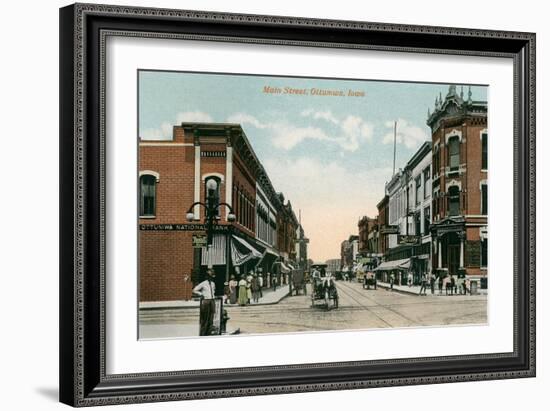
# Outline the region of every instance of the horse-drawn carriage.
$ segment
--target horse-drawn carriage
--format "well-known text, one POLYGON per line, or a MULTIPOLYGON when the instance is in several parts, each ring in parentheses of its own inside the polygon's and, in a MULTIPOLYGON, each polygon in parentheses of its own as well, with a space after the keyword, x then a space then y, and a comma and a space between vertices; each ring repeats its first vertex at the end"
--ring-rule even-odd
POLYGON ((305 272, 302 270, 293 270, 291 276, 292 285, 292 289, 295 293, 295 295, 299 295, 300 292, 304 295, 308 294, 307 293, 306 285, 307 279, 305 272))
POLYGON ((366 271, 363 277, 363 289, 370 289, 372 286, 376 291, 377 287, 377 281, 375 273, 371 271, 366 271))
POLYGON ((312 286, 311 305, 313 307, 320 302, 324 305, 327 310, 334 308, 338 308, 338 301, 339 299, 334 277, 326 271, 327 265, 325 264, 314 264, 311 268, 311 282, 312 286))

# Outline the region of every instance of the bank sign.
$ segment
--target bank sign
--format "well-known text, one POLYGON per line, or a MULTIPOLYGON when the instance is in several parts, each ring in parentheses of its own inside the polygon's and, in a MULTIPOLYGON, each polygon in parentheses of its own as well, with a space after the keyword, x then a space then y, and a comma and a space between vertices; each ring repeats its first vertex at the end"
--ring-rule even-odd
MULTIPOLYGON (((139 227, 141 231, 205 231, 207 227, 203 224, 140 224, 139 227)), ((230 226, 226 225, 214 225, 213 230, 216 232, 228 232, 230 226)))

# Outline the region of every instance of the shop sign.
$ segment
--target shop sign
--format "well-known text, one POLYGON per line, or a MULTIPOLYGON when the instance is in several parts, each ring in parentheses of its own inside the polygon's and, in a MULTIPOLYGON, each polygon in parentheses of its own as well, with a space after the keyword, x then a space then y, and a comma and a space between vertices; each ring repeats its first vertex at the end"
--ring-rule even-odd
POLYGON ((403 235, 399 236, 399 244, 417 244, 418 242, 418 238, 417 236, 407 235, 403 235))
POLYGON ((192 244, 193 248, 202 248, 207 246, 207 236, 203 234, 193 234, 192 239, 192 244))

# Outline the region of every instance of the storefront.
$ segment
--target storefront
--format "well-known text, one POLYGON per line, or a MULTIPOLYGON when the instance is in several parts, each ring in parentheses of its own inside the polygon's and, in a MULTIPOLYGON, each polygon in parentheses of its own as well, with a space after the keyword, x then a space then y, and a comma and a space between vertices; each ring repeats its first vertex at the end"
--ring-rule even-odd
POLYGON ((392 274, 394 275, 395 285, 403 285, 407 284, 407 277, 410 269, 411 261, 410 257, 403 259, 383 262, 374 270, 377 280, 382 282, 389 283, 392 274))

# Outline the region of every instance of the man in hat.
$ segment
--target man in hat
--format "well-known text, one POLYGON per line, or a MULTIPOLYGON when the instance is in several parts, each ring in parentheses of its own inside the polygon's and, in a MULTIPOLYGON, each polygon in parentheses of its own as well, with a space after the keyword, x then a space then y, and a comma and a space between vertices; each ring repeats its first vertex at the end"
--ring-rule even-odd
POLYGON ((193 294, 200 296, 200 336, 207 336, 212 334, 213 328, 213 319, 215 311, 215 294, 214 271, 210 267, 207 271, 207 278, 193 289, 193 294))

